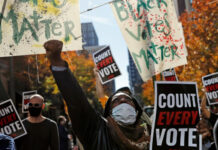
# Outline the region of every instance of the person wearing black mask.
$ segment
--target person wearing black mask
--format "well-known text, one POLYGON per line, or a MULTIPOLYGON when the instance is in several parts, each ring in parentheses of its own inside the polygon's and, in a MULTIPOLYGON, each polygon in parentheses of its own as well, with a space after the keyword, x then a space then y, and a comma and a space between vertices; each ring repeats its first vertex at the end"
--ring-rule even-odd
POLYGON ((42 115, 42 110, 44 107, 44 99, 41 95, 37 94, 35 94, 31 96, 29 104, 29 117, 28 117, 22 121, 27 131, 26 135, 20 138, 15 141, 17 148, 17 150, 59 150, 59 138, 57 124, 52 120, 43 116, 42 115))

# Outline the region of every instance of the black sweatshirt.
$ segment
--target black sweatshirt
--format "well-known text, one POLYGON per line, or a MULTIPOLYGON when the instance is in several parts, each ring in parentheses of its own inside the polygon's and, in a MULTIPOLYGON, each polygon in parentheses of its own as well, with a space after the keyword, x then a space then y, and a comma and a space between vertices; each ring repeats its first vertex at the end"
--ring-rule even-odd
POLYGON ((40 123, 33 123, 29 122, 26 118, 23 122, 24 125, 27 131, 27 134, 24 136, 20 138, 15 141, 17 148, 17 150, 59 150, 59 142, 58 131, 57 126, 55 122, 47 118, 45 120, 40 123))

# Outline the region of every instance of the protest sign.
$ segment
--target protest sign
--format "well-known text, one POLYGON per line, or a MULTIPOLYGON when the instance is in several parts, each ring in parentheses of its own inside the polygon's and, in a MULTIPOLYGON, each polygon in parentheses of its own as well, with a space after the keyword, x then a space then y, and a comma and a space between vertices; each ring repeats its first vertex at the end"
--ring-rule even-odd
MULTIPOLYGON (((63 50, 77 50, 82 49, 81 27, 80 22, 79 4, 79 0, 17 0, 7 0, 5 9, 4 14, 0 14, 1 21, 0 32, 0 48, 1 50, 0 57, 20 55, 39 54, 46 53, 43 47, 43 43, 51 39, 55 39, 63 41, 64 45, 63 50)), ((0 2, 0 8, 4 7, 3 6, 3 1, 0 2)))
POLYGON ((120 71, 114 59, 113 58, 111 51, 109 46, 106 47, 94 53, 93 54, 93 58, 96 65, 99 71, 98 74, 100 78, 102 84, 104 84, 112 80, 116 77, 120 75, 121 75, 120 71))
POLYGON ((131 0, 126 1, 124 0, 117 0, 111 4, 112 9, 121 31, 128 46, 131 55, 135 63, 139 73, 144 81, 147 81, 150 77, 163 71, 167 69, 182 65, 187 64, 187 52, 184 39, 183 31, 181 23, 177 21, 176 12, 172 0, 137 0, 139 1, 131 0))
POLYGON ((1 103, 0 104, 0 131, 3 135, 4 134, 8 135, 16 139, 26 134, 26 131, 19 116, 15 107, 11 99, 5 101, 1 103))
POLYGON ((209 105, 211 105, 218 104, 218 72, 212 74, 210 74, 203 77, 202 76, 202 81, 204 86, 206 90, 206 95, 209 105))
POLYGON ((178 81, 178 77, 177 79, 176 73, 174 69, 175 68, 171 69, 168 69, 162 72, 162 74, 164 77, 165 81, 178 81))
POLYGON ((30 98, 33 94, 37 94, 37 92, 35 89, 34 91, 30 91, 24 92, 22 94, 22 113, 28 113, 28 106, 30 98))
POLYGON ((199 135, 197 131, 196 126, 200 119, 199 115, 200 111, 198 95, 197 86, 196 82, 167 82, 161 81, 163 82, 155 82, 155 111, 151 137, 150 150, 157 150, 161 149, 166 150, 201 150, 202 146, 202 139, 199 135))

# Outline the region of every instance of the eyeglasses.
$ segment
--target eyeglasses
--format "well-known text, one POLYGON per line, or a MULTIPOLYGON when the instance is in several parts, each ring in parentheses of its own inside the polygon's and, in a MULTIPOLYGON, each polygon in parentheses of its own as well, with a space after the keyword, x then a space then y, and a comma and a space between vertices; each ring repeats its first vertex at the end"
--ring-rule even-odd
POLYGON ((27 104, 30 106, 28 107, 41 107, 42 105, 43 104, 36 103, 34 104, 32 103, 27 104))

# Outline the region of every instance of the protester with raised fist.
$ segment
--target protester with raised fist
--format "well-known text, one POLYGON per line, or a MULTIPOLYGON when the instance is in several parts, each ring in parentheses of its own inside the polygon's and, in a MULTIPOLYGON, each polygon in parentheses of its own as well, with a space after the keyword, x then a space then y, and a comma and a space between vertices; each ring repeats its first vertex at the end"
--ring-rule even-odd
POLYGON ((37 94, 35 94, 30 97, 29 106, 28 111, 29 109, 29 117, 24 120, 23 123, 26 129, 27 133, 26 135, 16 140, 17 150, 59 150, 59 140, 57 124, 52 120, 43 116, 42 115, 42 110, 44 107, 44 99, 41 95, 37 94))
POLYGON ((63 44, 62 41, 52 40, 45 43, 44 46, 46 50, 47 56, 51 64, 51 69, 54 77, 59 88, 67 104, 70 117, 72 122, 72 126, 75 133, 83 145, 86 150, 144 150, 148 149, 149 137, 145 134, 144 127, 140 127, 140 119, 142 112, 142 110, 134 97, 131 95, 122 91, 118 91, 113 94, 109 98, 105 107, 105 111, 104 116, 100 116, 90 105, 82 89, 76 79, 68 68, 68 64, 61 58, 61 52, 63 44))

